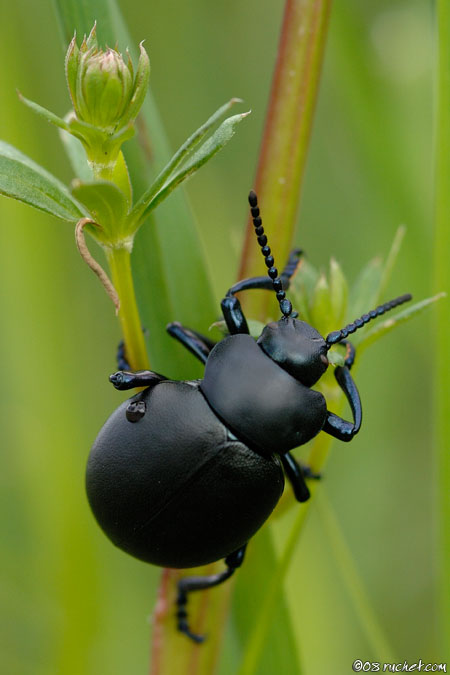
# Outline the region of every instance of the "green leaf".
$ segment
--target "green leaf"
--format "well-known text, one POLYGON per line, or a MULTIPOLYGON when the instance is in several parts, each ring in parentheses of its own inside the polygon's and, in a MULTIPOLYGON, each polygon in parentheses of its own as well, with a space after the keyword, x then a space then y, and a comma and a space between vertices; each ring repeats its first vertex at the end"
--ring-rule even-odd
POLYGON ((72 196, 67 187, 51 174, 12 146, 0 140, 0 193, 21 201, 66 221, 75 222, 87 214, 85 210, 72 196))
POLYGON ((252 662, 249 667, 241 664, 242 669, 237 672, 247 675, 259 673, 271 674, 279 672, 288 675, 300 675, 302 671, 300 661, 299 646, 292 623, 287 601, 278 582, 282 581, 285 569, 279 570, 283 562, 276 553, 272 535, 269 527, 263 527, 253 539, 246 555, 246 563, 240 570, 240 574, 236 581, 235 596, 233 600, 233 614, 236 636, 244 659, 249 657, 252 662), (271 606, 270 637, 267 637, 266 626, 260 626, 268 618, 262 616, 267 599, 266 594, 274 582, 276 586, 276 602, 271 606), (255 644, 260 630, 265 634, 260 644, 255 644))
POLYGON ((386 261, 383 266, 382 276, 380 282, 378 299, 381 300, 382 297, 386 290, 402 244, 402 242, 406 232, 406 226, 400 226, 397 230, 386 261))
POLYGON ((330 318, 332 315, 331 299, 329 286, 326 278, 324 274, 321 274, 318 280, 311 299, 310 306, 310 313, 312 324, 321 334, 326 334, 329 332, 330 322, 330 318))
POLYGON ((113 183, 108 181, 94 181, 96 182, 85 183, 79 182, 74 185, 72 192, 76 199, 82 203, 88 210, 90 215, 95 222, 102 226, 102 231, 97 228, 89 228, 89 230, 94 237, 106 244, 113 244, 122 240, 126 235, 126 229, 125 224, 128 207, 128 203, 126 198, 122 191, 113 183))
POLYGON ((380 323, 376 324, 373 328, 362 335, 362 339, 358 343, 359 350, 363 347, 365 348, 396 327, 400 324, 412 318, 421 312, 429 306, 441 298, 446 297, 446 293, 443 292, 436 295, 409 306, 407 306, 404 310, 380 323))
POLYGON ((382 264, 380 258, 375 258, 364 267, 355 283, 352 287, 347 318, 351 321, 374 308, 378 303, 378 298, 382 275, 382 264))
MULTIPOLYGON (((59 133, 64 148, 75 176, 84 182, 89 182, 93 180, 93 172, 88 162, 85 150, 80 140, 65 130, 61 129, 59 133)), ((73 116, 71 112, 69 116, 73 116)))
POLYGON ((335 326, 342 326, 345 319, 347 309, 348 295, 348 286, 347 281, 338 262, 333 258, 331 258, 330 263, 329 286, 330 284, 330 295, 332 311, 332 317, 330 317, 330 323, 335 326))
POLYGON ((345 357, 344 353, 340 351, 339 352, 337 348, 331 348, 328 353, 327 357, 329 362, 332 366, 344 366, 345 364, 345 357))
MULTIPOLYGON (((215 322, 211 325, 209 330, 214 333, 210 336, 214 341, 214 339, 221 340, 225 337, 229 335, 229 332, 225 320, 220 320, 215 322), (213 336, 216 332, 217 337, 213 336)), ((257 320, 247 319, 247 322, 249 330, 249 334, 256 340, 261 334, 265 326, 265 324, 257 320)))
POLYGON ((18 92, 18 96, 23 103, 48 122, 64 130, 68 130, 68 125, 65 120, 61 118, 52 112, 48 110, 42 106, 28 99, 18 92))
POLYGON ((241 100, 234 98, 222 106, 200 127, 183 143, 154 181, 150 187, 142 196, 135 206, 136 218, 153 199, 175 170, 212 127, 225 113, 233 104, 241 100))
MULTIPOLYGON (((177 191, 167 206, 151 214, 151 222, 138 232, 132 254, 133 272, 143 325, 148 329, 151 335, 148 344, 151 362, 155 369, 175 377, 190 378, 201 373, 200 367, 186 359, 184 351, 168 341, 165 325, 170 321, 176 320, 200 330, 206 331, 216 315, 217 310, 203 248, 200 242, 198 227, 183 191, 177 191), (201 302, 194 302, 192 298, 201 298, 201 302), (189 257, 184 253, 189 249, 189 257)), ((115 0, 55 0, 55 6, 60 22, 64 51, 72 38, 75 29, 79 36, 89 33, 96 19, 98 44, 118 44, 122 53, 129 47, 133 59, 138 56, 132 39, 115 0)), ((148 92, 140 114, 139 134, 125 144, 124 151, 135 194, 143 194, 160 166, 165 166, 172 155, 161 119, 152 95, 148 92)))
POLYGON ((136 229, 140 224, 156 206, 166 199, 171 192, 180 184, 196 172, 202 166, 214 156, 218 151, 224 147, 234 134, 236 125, 249 115, 249 111, 227 118, 220 126, 212 136, 205 141, 198 151, 193 154, 183 165, 179 170, 171 174, 166 182, 145 207, 143 203, 130 214, 130 218, 136 229))
POLYGON ((297 273, 294 277, 291 283, 290 290, 293 296, 295 308, 299 313, 299 318, 308 323, 312 324, 312 321, 309 306, 309 300, 312 296, 319 278, 319 272, 307 259, 303 258, 301 262, 297 273))

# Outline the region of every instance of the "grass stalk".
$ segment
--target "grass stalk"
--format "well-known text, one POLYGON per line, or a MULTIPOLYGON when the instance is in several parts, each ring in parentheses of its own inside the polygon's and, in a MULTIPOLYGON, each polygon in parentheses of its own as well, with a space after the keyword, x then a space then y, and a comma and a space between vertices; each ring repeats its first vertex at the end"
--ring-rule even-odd
POLYGON ((330 550, 335 560, 337 569, 343 582, 343 586, 347 592, 366 638, 373 651, 381 661, 393 663, 397 660, 375 612, 350 550, 346 542, 338 520, 328 499, 325 492, 321 490, 316 501, 317 508, 330 543, 330 550))
MULTIPOLYGON (((450 547, 450 454, 448 450, 448 440, 450 436, 450 360, 448 344, 448 337, 450 330, 450 314, 447 300, 438 304, 436 308, 435 347, 435 374, 434 391, 436 466, 436 475, 438 490, 436 503, 438 524, 439 570, 438 570, 440 594, 437 600, 440 613, 440 653, 449 655, 450 647, 450 547)), ((437 36, 435 94, 436 111, 435 116, 436 129, 435 138, 435 226, 434 285, 436 290, 450 292, 450 272, 449 268, 450 246, 450 64, 450 6, 446 0, 438 0, 436 4, 437 20, 437 36)))

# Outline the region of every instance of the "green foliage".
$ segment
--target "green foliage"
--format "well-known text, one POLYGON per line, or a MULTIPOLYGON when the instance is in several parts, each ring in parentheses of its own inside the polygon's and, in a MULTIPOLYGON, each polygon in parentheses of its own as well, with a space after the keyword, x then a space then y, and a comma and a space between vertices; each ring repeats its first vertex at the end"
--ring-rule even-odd
POLYGON ((71 195, 68 189, 57 179, 44 169, 6 142, 0 141, 0 193, 21 201, 33 207, 51 214, 63 220, 70 221, 75 221, 86 215, 84 208, 71 195))
MULTIPOLYGON (((301 317, 316 327, 323 336, 334 330, 338 330, 387 300, 381 296, 389 282, 400 247, 404 232, 402 227, 395 236, 385 263, 378 258, 372 260, 361 270, 353 287, 349 288, 349 284, 340 266, 335 260, 331 258, 328 278, 307 261, 302 261, 292 283, 291 291, 295 305, 301 308, 301 317)), ((358 352, 404 322, 414 317, 431 304, 446 295, 440 292, 436 296, 414 303, 383 320, 377 319, 375 323, 357 330, 351 337, 352 343, 358 347, 358 352)), ((342 359, 338 354, 341 347, 337 346, 331 349, 329 353, 330 362, 334 365, 342 365, 342 359)))

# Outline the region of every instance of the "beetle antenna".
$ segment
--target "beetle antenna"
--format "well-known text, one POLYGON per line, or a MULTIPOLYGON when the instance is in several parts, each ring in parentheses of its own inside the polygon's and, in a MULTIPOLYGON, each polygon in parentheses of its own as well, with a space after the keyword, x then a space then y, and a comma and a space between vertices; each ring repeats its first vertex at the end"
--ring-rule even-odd
POLYGON ((268 269, 268 274, 272 281, 281 312, 285 318, 289 317, 292 312, 292 304, 286 297, 281 278, 278 274, 278 270, 274 265, 274 258, 271 254, 271 250, 267 243, 267 237, 264 231, 260 214, 260 210, 258 206, 257 195, 252 189, 249 194, 248 199, 251 209, 251 213, 256 236, 263 255, 265 259, 265 263, 268 269))
POLYGON ((340 330, 329 333, 326 339, 327 347, 329 350, 332 345, 337 343, 346 338, 349 334, 353 333, 371 320, 412 299, 412 294, 405 294, 394 299, 379 306, 357 319, 340 330))

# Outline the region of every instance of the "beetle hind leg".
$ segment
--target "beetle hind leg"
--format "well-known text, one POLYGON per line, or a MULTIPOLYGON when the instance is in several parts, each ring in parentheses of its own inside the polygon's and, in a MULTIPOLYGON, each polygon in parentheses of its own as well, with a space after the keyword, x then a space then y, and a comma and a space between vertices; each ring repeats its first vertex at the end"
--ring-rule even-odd
POLYGON ((177 608, 176 616, 178 630, 197 643, 201 643, 205 640, 205 636, 192 632, 189 626, 187 607, 188 598, 188 594, 193 591, 209 589, 222 583, 232 576, 235 570, 240 567, 243 561, 245 553, 246 545, 245 545, 225 558, 226 570, 218 574, 206 576, 192 576, 181 579, 178 583, 178 592, 176 604, 177 608))

